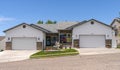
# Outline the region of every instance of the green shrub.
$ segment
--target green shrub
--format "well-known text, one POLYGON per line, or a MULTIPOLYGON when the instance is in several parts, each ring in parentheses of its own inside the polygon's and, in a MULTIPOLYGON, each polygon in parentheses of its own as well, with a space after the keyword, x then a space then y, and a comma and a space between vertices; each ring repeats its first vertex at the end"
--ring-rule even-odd
POLYGON ((120 45, 117 45, 117 48, 120 48, 120 45))
POLYGON ((4 51, 5 50, 1 49, 0 52, 4 51))

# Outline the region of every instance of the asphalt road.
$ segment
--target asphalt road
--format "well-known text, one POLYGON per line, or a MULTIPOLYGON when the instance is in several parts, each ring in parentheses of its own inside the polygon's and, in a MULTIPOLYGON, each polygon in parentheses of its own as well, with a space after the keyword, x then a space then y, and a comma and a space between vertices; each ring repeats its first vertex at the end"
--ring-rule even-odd
POLYGON ((108 54, 92 55, 80 55, 74 56, 58 57, 52 58, 36 59, 31 59, 27 60, 19 61, 12 62, 0 63, 0 70, 120 70, 120 53, 116 53, 112 54, 108 54))

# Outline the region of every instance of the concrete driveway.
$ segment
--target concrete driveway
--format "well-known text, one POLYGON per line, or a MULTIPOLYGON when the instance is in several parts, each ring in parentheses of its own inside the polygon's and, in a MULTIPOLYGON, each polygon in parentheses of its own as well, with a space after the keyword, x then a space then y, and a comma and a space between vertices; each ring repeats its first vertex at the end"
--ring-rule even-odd
POLYGON ((0 52, 0 62, 5 62, 18 61, 22 60, 29 59, 29 56, 34 53, 38 51, 35 50, 6 50, 2 52, 0 52))
MULTIPOLYGON (((29 59, 29 56, 34 53, 38 51, 34 50, 5 50, 7 51, 0 52, 0 62, 5 62, 18 61, 22 60, 29 59)), ((104 54, 116 53, 120 53, 120 49, 112 48, 78 48, 80 49, 76 49, 79 51, 80 55, 91 55, 104 54)))
POLYGON ((79 51, 80 55, 91 55, 104 54, 116 53, 120 53, 120 49, 112 48, 78 48, 80 49, 76 49, 79 51))

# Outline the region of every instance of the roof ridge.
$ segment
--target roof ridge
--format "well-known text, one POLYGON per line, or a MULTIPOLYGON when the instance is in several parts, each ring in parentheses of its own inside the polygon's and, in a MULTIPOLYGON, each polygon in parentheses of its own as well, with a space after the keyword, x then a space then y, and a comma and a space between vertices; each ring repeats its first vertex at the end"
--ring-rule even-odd
POLYGON ((31 26, 38 29, 42 30, 49 33, 50 32, 52 32, 44 28, 34 24, 30 24, 30 26, 31 26))

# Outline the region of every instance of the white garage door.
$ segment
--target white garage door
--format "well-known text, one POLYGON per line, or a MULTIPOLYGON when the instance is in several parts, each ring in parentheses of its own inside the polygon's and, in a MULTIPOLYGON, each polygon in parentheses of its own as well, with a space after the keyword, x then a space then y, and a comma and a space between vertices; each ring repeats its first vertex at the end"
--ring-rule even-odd
POLYGON ((87 35, 83 36, 81 36, 80 35, 79 44, 81 48, 94 48, 101 47, 105 47, 105 36, 103 35, 87 35))
POLYGON ((12 41, 12 49, 15 50, 36 50, 36 38, 13 38, 12 41))

